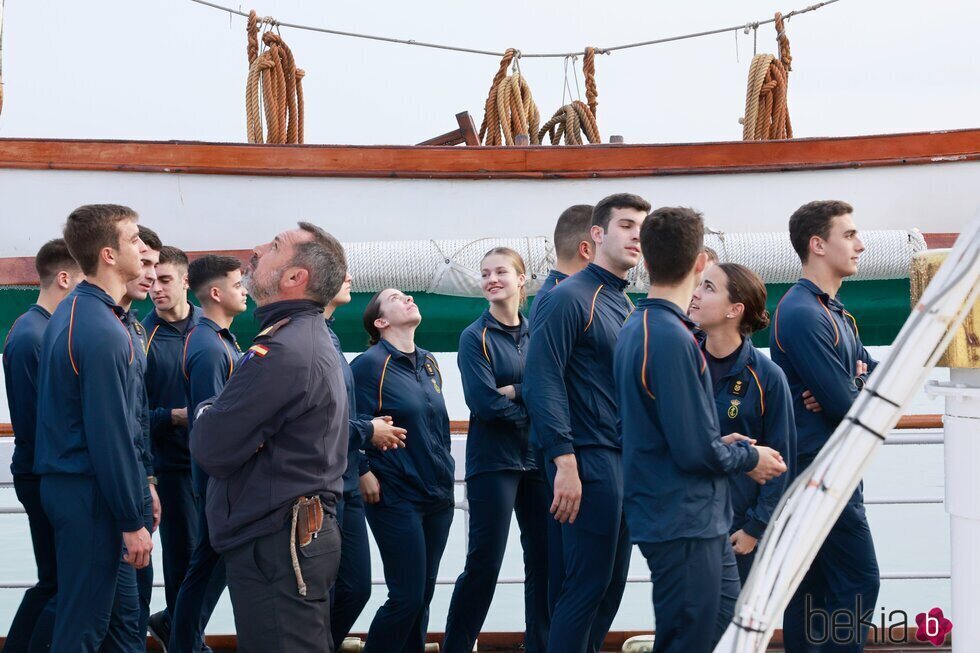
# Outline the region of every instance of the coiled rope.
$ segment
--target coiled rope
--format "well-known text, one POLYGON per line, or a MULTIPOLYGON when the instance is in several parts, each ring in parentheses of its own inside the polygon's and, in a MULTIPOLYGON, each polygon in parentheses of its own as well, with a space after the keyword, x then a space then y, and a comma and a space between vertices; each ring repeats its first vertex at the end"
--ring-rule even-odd
POLYGON ((249 65, 245 96, 248 143, 296 144, 304 142, 304 117, 305 111, 302 86, 303 70, 297 68, 291 50, 277 33, 268 30, 262 36, 262 42, 267 48, 260 54, 259 39, 259 24, 275 24, 271 18, 259 18, 254 10, 249 15, 247 26, 247 54, 249 65), (267 135, 263 135, 262 114, 264 109, 267 135))
MULTIPOLYGON (((583 136, 591 143, 600 143, 601 139, 596 120, 597 98, 598 94, 595 76, 595 60, 596 48, 588 47, 585 51, 583 70, 585 81, 587 105, 580 100, 575 100, 559 108, 555 113, 542 127, 538 134, 538 139, 542 144, 546 133, 552 145, 559 145, 564 138, 565 145, 580 145, 584 143, 583 136)), ((570 90, 568 86, 568 61, 566 58, 566 89, 570 90)), ((575 85, 578 90, 578 80, 576 75, 575 85)))
POLYGON ((788 74, 791 69, 792 57, 782 14, 778 12, 774 15, 779 49, 779 58, 771 54, 759 54, 754 57, 750 65, 746 95, 745 115, 739 120, 743 125, 743 140, 766 140, 792 138, 793 136, 787 102, 788 84, 788 74))
POLYGON ((479 138, 482 143, 489 146, 504 145, 514 145, 516 135, 527 134, 531 144, 540 144, 539 136, 540 114, 525 78, 517 70, 508 76, 507 71, 508 66, 519 58, 519 52, 512 48, 506 51, 492 82, 485 105, 485 115, 479 131, 479 138))

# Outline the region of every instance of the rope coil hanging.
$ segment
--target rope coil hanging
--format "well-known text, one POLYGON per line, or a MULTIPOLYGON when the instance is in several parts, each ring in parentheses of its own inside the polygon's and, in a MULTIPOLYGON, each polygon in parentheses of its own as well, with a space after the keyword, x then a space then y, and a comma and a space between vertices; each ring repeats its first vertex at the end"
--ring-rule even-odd
MULTIPOLYGON (((563 138, 566 145, 584 145, 583 136, 591 143, 600 143, 601 139, 596 120, 597 99, 598 93, 595 78, 595 60, 596 48, 588 47, 585 51, 583 66, 585 81, 587 105, 580 100, 575 100, 559 108, 555 113, 542 127, 538 134, 538 140, 543 144, 546 133, 552 145, 559 145, 563 138)), ((567 66, 566 68, 566 85, 567 83, 567 66)), ((578 84, 576 76, 576 89, 578 84)))
POLYGON ((271 18, 259 18, 253 9, 249 14, 247 26, 247 54, 249 65, 245 96, 248 143, 298 144, 304 142, 304 106, 302 80, 306 72, 297 68, 292 52, 279 34, 268 30, 262 36, 262 42, 267 48, 260 53, 259 38, 259 24, 275 24, 271 18), (265 114, 267 135, 263 136, 262 110, 265 114))
POLYGON ((792 57, 782 14, 778 12, 774 15, 779 49, 779 58, 772 54, 759 54, 754 57, 750 65, 746 95, 745 115, 740 120, 743 126, 743 140, 767 140, 792 138, 793 136, 787 101, 788 87, 788 74, 791 69, 792 57))
POLYGON ((516 135, 527 134, 531 144, 539 144, 540 113, 533 99, 528 83, 518 70, 507 76, 507 67, 519 58, 519 52, 512 48, 507 50, 501 60, 499 68, 492 81, 486 102, 484 118, 479 131, 479 141, 488 146, 514 145, 516 135))

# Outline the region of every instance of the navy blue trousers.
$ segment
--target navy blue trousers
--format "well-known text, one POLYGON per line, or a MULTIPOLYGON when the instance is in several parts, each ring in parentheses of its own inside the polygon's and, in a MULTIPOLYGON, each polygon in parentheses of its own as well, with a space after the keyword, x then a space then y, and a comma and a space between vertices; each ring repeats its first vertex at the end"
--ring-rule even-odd
POLYGON ((388 593, 387 601, 379 608, 370 627, 364 653, 424 653, 429 614, 429 607, 434 591, 440 562, 446 546, 453 517, 453 503, 447 502, 437 504, 419 505, 401 498, 386 488, 382 478, 380 503, 365 505, 366 516, 380 551, 388 593))
POLYGON ((880 575, 872 536, 865 512, 862 489, 859 485, 827 537, 799 588, 784 613, 784 645, 787 653, 845 652, 852 653, 863 651, 869 628, 856 626, 863 615, 866 620, 873 618, 880 585, 880 575), (840 626, 832 628, 835 613, 840 616, 840 626))
POLYGON ((562 531, 560 523, 552 518, 550 514, 550 507, 554 500, 553 483, 548 480, 547 465, 541 450, 537 448, 536 455, 540 476, 545 486, 546 494, 546 501, 549 512, 547 521, 548 563, 548 597, 549 615, 553 613, 560 593, 564 575, 564 563, 561 536, 562 531))
POLYGON ((141 638, 138 630, 139 602, 135 569, 122 561, 123 547, 121 534, 95 478, 78 475, 45 475, 41 481, 41 497, 44 510, 54 529, 58 585, 57 606, 51 647, 53 651, 92 652, 131 652, 145 648, 145 632, 141 638))
POLYGON ((651 574, 653 602, 656 625, 654 653, 710 653, 731 621, 741 586, 734 554, 728 536, 723 535, 705 539, 679 539, 656 544, 642 543, 638 546, 647 560, 651 574))
MULTIPOLYGON (((623 514, 623 481, 621 451, 597 447, 582 447, 575 452, 583 489, 579 512, 575 522, 561 525, 561 542, 564 570, 561 589, 552 614, 547 651, 567 653, 594 653, 600 650, 620 604, 626 583, 631 553, 630 537, 623 514)), ((553 488, 556 468, 553 461, 546 461, 548 484, 553 488)))
POLYGON ((344 639, 348 634, 370 598, 371 590, 371 568, 370 549, 363 500, 358 490, 346 493, 337 506, 337 521, 341 530, 342 544, 340 562, 336 580, 332 590, 330 622, 335 651, 339 649, 344 639))
POLYGON ((738 572, 741 585, 744 586, 752 567, 758 548, 758 543, 756 547, 751 553, 744 555, 735 555, 738 572))
POLYGON ((470 653, 489 611, 506 547, 512 514, 516 513, 521 535, 525 566, 525 649, 530 653, 545 653, 550 623, 548 599, 548 560, 547 519, 549 515, 546 486, 539 471, 505 470, 478 474, 467 479, 467 499, 469 507, 469 547, 464 570, 457 580, 448 613, 443 649, 448 653, 470 653))
POLYGON ((4 649, 9 653, 25 653, 30 650, 32 638, 36 646, 44 647, 50 644, 54 621, 54 609, 44 610, 54 599, 57 589, 57 571, 53 528, 44 511, 41 500, 40 481, 38 477, 18 475, 14 477, 15 493, 27 514, 38 576, 38 583, 26 591, 10 626, 4 649))
MULTIPOLYGON (((147 626, 150 613, 150 604, 152 596, 154 572, 152 562, 144 568, 136 570, 136 574, 139 603, 138 631, 145 639, 147 631, 147 626)), ((152 494, 150 494, 149 485, 144 490, 144 525, 149 533, 153 534, 152 494)))
POLYGON ((204 632, 216 605, 226 586, 225 566, 222 556, 213 550, 210 542, 205 508, 206 498, 207 476, 192 463, 195 468, 194 487, 197 498, 198 538, 184 579, 181 583, 171 620, 171 634, 168 649, 169 653, 194 653, 200 649, 204 632))
POLYGON ((159 530, 167 612, 171 616, 175 608, 178 592, 189 567, 198 536, 198 510, 189 470, 158 471, 159 482, 157 489, 161 504, 162 514, 159 530))

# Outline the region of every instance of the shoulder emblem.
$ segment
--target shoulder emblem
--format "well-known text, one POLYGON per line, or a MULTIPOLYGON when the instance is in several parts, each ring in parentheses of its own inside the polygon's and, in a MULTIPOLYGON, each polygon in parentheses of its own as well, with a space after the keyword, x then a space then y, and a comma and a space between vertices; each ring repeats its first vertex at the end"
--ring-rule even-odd
POLYGON ((263 357, 267 355, 270 349, 262 345, 256 344, 249 348, 249 352, 256 356, 263 357))
POLYGON ((741 379, 735 379, 732 383, 729 389, 729 393, 735 396, 740 397, 745 395, 746 390, 746 386, 745 382, 741 379))
POLYGON ((268 327, 257 334, 256 338, 263 337, 270 337, 274 335, 278 330, 290 322, 290 318, 286 317, 281 320, 276 322, 268 327))

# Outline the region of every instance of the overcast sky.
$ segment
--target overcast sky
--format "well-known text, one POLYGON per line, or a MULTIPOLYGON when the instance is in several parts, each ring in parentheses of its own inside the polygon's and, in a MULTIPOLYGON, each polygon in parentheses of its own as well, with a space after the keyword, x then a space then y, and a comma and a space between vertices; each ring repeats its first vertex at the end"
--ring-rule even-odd
MULTIPOLYGON (((247 69, 245 19, 183 0, 99 0, 95 2, 6 0, 3 46, 4 107, 0 120, 1 137, 33 137, 245 141, 244 90, 247 69)), ((794 61, 790 81, 790 111, 797 138, 980 127, 980 68, 977 43, 980 5, 976 0, 924 1, 842 0, 818 11, 796 17, 787 24, 794 61)), ((554 0, 513 3, 479 3, 456 0, 329 2, 321 0, 255 0, 257 12, 286 21, 492 50, 561 51, 626 43, 744 23, 805 6, 809 0, 592 1, 554 0)), ((412 144, 455 127, 454 113, 468 109, 479 126, 486 93, 498 63, 496 58, 350 39, 283 28, 283 36, 306 72, 306 139, 308 143, 412 144)), ((603 137, 620 133, 631 143, 739 140, 747 72, 752 55, 752 35, 737 34, 728 34, 614 53, 598 58, 599 124, 603 137)), ((524 59, 522 66, 544 120, 562 104, 563 60, 524 59)), ((758 29, 759 52, 775 52, 775 32, 771 24, 758 29)))

